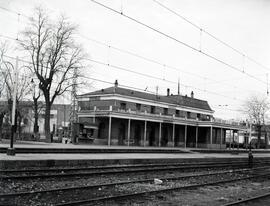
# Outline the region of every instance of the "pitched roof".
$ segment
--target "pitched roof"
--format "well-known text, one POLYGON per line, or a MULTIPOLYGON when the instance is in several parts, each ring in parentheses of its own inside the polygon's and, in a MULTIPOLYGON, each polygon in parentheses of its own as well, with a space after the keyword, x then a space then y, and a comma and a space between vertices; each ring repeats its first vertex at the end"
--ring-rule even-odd
POLYGON ((118 87, 111 87, 107 88, 88 93, 80 95, 78 95, 78 97, 82 97, 90 95, 95 95, 114 94, 118 94, 120 95, 133 97, 145 99, 155 101, 167 103, 171 104, 175 104, 183 106, 195 108, 212 111, 207 101, 197 99, 185 96, 179 95, 172 95, 168 96, 151 94, 151 93, 137 91, 129 89, 118 87))

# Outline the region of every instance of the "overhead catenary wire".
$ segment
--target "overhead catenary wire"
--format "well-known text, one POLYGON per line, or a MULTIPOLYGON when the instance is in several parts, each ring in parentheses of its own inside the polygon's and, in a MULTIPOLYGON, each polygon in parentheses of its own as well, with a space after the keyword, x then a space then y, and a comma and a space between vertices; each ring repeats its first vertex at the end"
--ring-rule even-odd
POLYGON ((262 68, 269 71, 270 69, 270 68, 267 67, 263 65, 257 61, 250 57, 246 54, 245 54, 238 49, 237 49, 219 38, 214 35, 196 24, 189 20, 185 17, 181 15, 177 12, 165 5, 160 2, 161 1, 155 0, 151 0, 156 3, 163 8, 170 12, 179 17, 183 20, 190 24, 194 27, 200 30, 200 32, 202 32, 206 34, 212 38, 219 42, 230 49, 253 62, 262 68))
MULTIPOLYGON (((265 84, 267 84, 267 83, 257 78, 253 75, 248 74, 247 72, 243 72, 243 68, 242 70, 211 55, 201 51, 201 42, 200 45, 200 49, 197 49, 181 41, 177 40, 177 39, 166 34, 143 23, 116 10, 98 2, 94 0, 89 0, 91 1, 102 6, 127 18, 149 28, 150 29, 155 31, 182 44, 187 47, 191 49, 201 53, 206 56, 213 59, 213 60, 217 61, 222 64, 233 69, 246 74, 247 76, 265 84)), ((172 12, 184 20, 200 30, 200 31, 205 33, 225 45, 229 47, 238 53, 245 56, 248 60, 249 59, 258 65, 268 70, 270 70, 269 69, 257 61, 250 57, 244 54, 238 50, 234 48, 225 42, 219 39, 210 33, 200 27, 179 14, 170 9, 156 0, 152 0, 168 10, 172 12)), ((18 15, 22 15, 24 17, 29 19, 31 17, 21 13, 12 10, 4 7, 0 6, 0 8, 11 13, 14 13, 18 15)), ((147 61, 147 58, 137 55, 139 58, 143 58, 147 61)), ((155 63, 162 65, 165 65, 162 63, 160 63, 156 61, 155 63)), ((166 65, 169 68, 176 69, 172 67, 167 65, 166 65)), ((114 47, 114 49, 121 51, 121 49, 118 49, 114 47)), ((148 61, 150 60, 150 61, 154 62, 154 60, 152 60, 148 59, 148 61)), ((102 42, 96 41, 97 43, 101 43, 102 42)), ((133 53, 134 54, 130 53, 131 54, 135 56, 137 56, 133 53)), ((0 36, 4 37, 4 34, 0 36)), ((196 75, 199 76, 201 75, 196 75)))
MULTIPOLYGON (((146 77, 173 84, 177 84, 178 86, 179 82, 172 81, 161 77, 158 77, 151 75, 139 72, 134 71, 134 70, 123 67, 122 67, 115 65, 107 63, 92 59, 86 58, 83 59, 86 60, 105 66, 112 67, 112 68, 135 74, 146 77)), ((205 92, 211 94, 217 95, 222 97, 229 98, 234 100, 238 100, 243 101, 245 100, 241 100, 238 98, 234 98, 215 92, 204 89, 201 89, 193 86, 182 84, 180 84, 182 86, 188 88, 193 88, 199 91, 205 92)), ((21 59, 19 60, 21 61, 30 64, 32 64, 32 62, 21 59)), ((15 57, 13 57, 5 55, 7 57, 15 59, 15 57)), ((19 39, 18 41, 20 41, 19 39)))
MULTIPOLYGON (((200 78, 207 78, 200 75, 185 71, 179 69, 169 65, 162 63, 159 62, 155 60, 145 57, 142 56, 133 52, 128 51, 105 43, 88 37, 83 36, 85 35, 79 35, 83 38, 97 43, 108 47, 108 57, 110 54, 110 49, 113 49, 118 51, 124 53, 134 56, 138 58, 143 59, 146 61, 154 63, 162 66, 166 65, 166 67, 171 69, 179 71, 179 70, 183 72, 184 73, 196 76, 200 78)), ((26 15, 0 6, 0 8, 11 13, 13 13, 17 15, 22 15, 26 18, 31 18, 31 17, 26 15)), ((3 35, 0 34, 0 36, 13 40, 11 39, 14 39, 7 36, 3 35)), ((18 38, 14 40, 19 40, 18 38)))
MULTIPOLYGON (((211 80, 211 81, 219 83, 219 81, 215 80, 193 73, 181 70, 178 68, 165 64, 149 58, 139 55, 133 52, 132 52, 122 49, 116 47, 97 40, 86 37, 84 35, 80 35, 81 37, 94 42, 108 47, 108 64, 109 62, 109 57, 111 48, 120 52, 128 54, 144 60, 150 62, 157 64, 163 67, 165 66, 166 68, 171 69, 178 71, 201 78, 205 80, 211 80)), ((242 67, 242 70, 219 59, 213 56, 201 51, 201 47, 198 51, 203 54, 231 68, 239 71, 241 70, 244 74, 244 71, 242 67)), ((248 76, 267 85, 267 83, 257 78, 253 75, 246 73, 245 74, 248 76)), ((6 8, 0 7, 1 8, 12 13, 19 15, 20 13, 17 12, 6 8)), ((12 39, 12 38, 0 34, 0 36, 1 36, 5 38, 12 39)), ((24 14, 23 15, 24 17, 29 18, 31 17, 24 14)), ((197 28, 201 28, 198 26, 197 26, 194 24, 193 26, 196 26, 197 28)), ((17 39, 13 39, 19 41, 18 37, 17 39)), ((230 86, 232 85, 230 84, 226 84, 230 86)), ((200 48, 201 46, 201 41, 200 43, 200 48)), ((201 31, 203 31, 202 28, 201 31)))
MULTIPOLYGON (((216 81, 209 78, 205 77, 204 77, 200 75, 182 70, 181 70, 178 68, 162 63, 161 63, 157 61, 143 56, 130 51, 125 50, 111 45, 105 43, 98 40, 93 39, 80 34, 81 37, 85 39, 89 40, 98 44, 103 45, 108 47, 108 57, 110 53, 110 49, 113 49, 118 51, 124 53, 131 55, 149 62, 151 62, 159 65, 162 66, 166 65, 167 68, 172 69, 178 71, 180 70, 182 72, 191 75, 196 76, 200 78, 206 78, 212 81, 216 81)), ((2 7, 0 7, 0 8, 4 10, 15 14, 19 15, 22 14, 15 11, 2 7)), ((20 40, 17 38, 18 39, 14 39, 10 37, 0 34, 0 36, 1 36, 8 39, 15 40, 20 40)), ((22 15, 26 18, 31 18, 31 17, 24 14, 22 15)))
MULTIPOLYGON (((84 58, 84 59, 92 62, 97 64, 113 68, 119 70, 131 73, 142 76, 158 80, 177 85, 180 84, 178 83, 180 82, 163 79, 162 78, 147 74, 134 71, 133 70, 128 68, 122 67, 104 62, 92 59, 86 58, 84 58)), ((234 100, 245 101, 238 98, 234 98, 224 95, 220 94, 220 93, 207 90, 198 88, 193 86, 187 85, 181 83, 180 85, 184 87, 192 88, 197 90, 200 91, 201 91, 218 96, 234 100)), ((19 58, 20 61, 30 64, 33 64, 29 61, 27 61, 19 58)), ((5 55, 5 57, 15 59, 15 57, 5 55)))
MULTIPOLYGON (((205 82, 205 80, 209 80, 215 83, 220 83, 220 81, 203 76, 202 76, 198 74, 186 71, 183 70, 167 64, 159 62, 159 61, 146 57, 130 51, 114 46, 110 44, 105 43, 95 39, 87 37, 83 35, 81 35, 79 36, 87 40, 94 42, 94 43, 108 47, 108 51, 112 51, 110 50, 113 49, 122 53, 130 55, 146 61, 152 63, 156 64, 162 67, 164 71, 164 68, 184 73, 188 75, 197 77, 203 79, 205 82)), ((223 82, 223 85, 227 85, 230 86, 233 84, 229 83, 227 84, 223 82)), ((109 64, 109 59, 108 62, 109 64)))
MULTIPOLYGON (((195 87, 189 86, 187 87, 193 88, 195 87)), ((201 90, 205 92, 207 90, 201 90)), ((166 67, 168 67, 167 64, 166 67)), ((164 80, 163 78, 162 80, 164 80)), ((234 97, 233 99, 235 99, 234 97)), ((25 16, 25 15, 24 14, 24 16, 25 16)), ((163 63, 163 65, 164 65, 164 64, 163 63)), ((175 83, 175 82, 174 81, 174 83, 175 83)), ((212 93, 213 93, 213 92, 212 91, 212 93)))
POLYGON ((242 71, 242 69, 237 68, 237 67, 225 62, 226 61, 221 60, 216 57, 215 57, 192 46, 178 39, 159 30, 132 17, 122 13, 106 5, 101 3, 94 0, 89 0, 92 2, 105 8, 130 20, 138 24, 155 32, 161 35, 178 43, 196 52, 198 52, 209 58, 218 62, 236 71, 240 72, 264 84, 266 84, 267 83, 246 72, 244 73, 242 71))
MULTIPOLYGON (((103 80, 94 79, 96 78, 85 77, 85 78, 94 80, 95 81, 101 81, 103 80)), ((135 89, 145 91, 143 90, 138 88, 126 86, 124 85, 122 85, 120 86, 127 87, 135 89)), ((109 84, 114 84, 111 82, 106 82, 109 84)), ((24 61, 22 58, 21 61, 27 62, 28 61, 24 61)), ((103 81, 104 83, 107 81, 103 81)), ((165 66, 168 67, 168 65, 165 66)), ((14 38, 9 38, 12 39, 14 38)), ((220 94, 219 96, 221 96, 220 94)))
MULTIPOLYGON (((97 44, 105 46, 111 49, 113 49, 119 52, 130 55, 148 62, 156 64, 164 68, 165 67, 171 70, 172 70, 184 73, 188 75, 203 79, 206 79, 215 82, 219 83, 217 82, 219 81, 203 76, 199 75, 199 74, 186 71, 181 69, 156 60, 138 54, 125 49, 120 48, 95 39, 87 37, 83 35, 80 35, 81 37, 85 39, 93 42, 97 44)), ((227 84, 230 85, 231 87, 231 84, 227 84)))
MULTIPOLYGON (((171 70, 179 71, 179 69, 176 68, 172 66, 166 65, 168 64, 163 64, 155 60, 142 56, 139 55, 126 50, 121 49, 117 47, 113 46, 110 45, 97 40, 80 35, 82 37, 90 41, 92 41, 98 44, 108 47, 107 56, 107 61, 108 65, 110 63, 109 58, 111 49, 113 49, 119 51, 123 53, 127 53, 128 54, 144 60, 150 62, 157 64, 163 67, 163 71, 166 68, 173 69, 171 70)), ((195 77, 202 78, 205 82, 205 80, 209 80, 215 83, 219 83, 223 82, 223 84, 231 86, 231 84, 226 84, 222 81, 215 80, 193 73, 180 70, 181 72, 188 74, 192 76, 197 76, 195 77)), ((6 38, 12 40, 21 41, 20 39, 16 39, 5 35, 0 34, 0 37, 6 38)), ((163 80, 166 78, 164 77, 161 79, 163 80)), ((24 61, 23 59, 22 61, 24 61)), ((203 91, 205 91, 204 89, 203 91)))
MULTIPOLYGON (((99 61, 92 59, 88 59, 88 60, 93 62, 99 64, 110 67, 124 71, 132 73, 146 77, 147 77, 158 80, 166 82, 173 84, 178 84, 178 82, 176 81, 167 80, 162 78, 151 75, 138 72, 136 72, 131 69, 129 69, 115 65, 111 64, 108 64, 104 62, 99 61)), ((193 86, 183 84, 179 84, 182 86, 196 89, 196 90, 205 92, 220 96, 227 98, 231 98, 230 99, 243 101, 245 101, 238 98, 232 98, 225 95, 223 95, 219 93, 203 89, 198 88, 193 86)))
POLYGON ((2 6, 0 6, 0 9, 4 10, 10 13, 14 13, 20 16, 22 16, 26 18, 30 18, 30 17, 22 13, 9 9, 2 6))
MULTIPOLYGON (((84 59, 95 63, 100 64, 104 66, 107 66, 120 70, 133 73, 139 75, 150 78, 166 82, 173 84, 179 83, 177 82, 176 82, 168 80, 158 77, 157 77, 150 75, 138 72, 133 71, 133 70, 118 66, 110 64, 104 62, 96 61, 98 60, 88 59, 84 59)), ((226 98, 228 98, 234 100, 236 100, 245 101, 238 98, 232 97, 231 97, 215 92, 204 89, 202 89, 192 86, 183 84, 179 84, 182 86, 186 88, 193 88, 199 91, 203 91, 203 92, 215 95, 226 98)), ((32 62, 24 60, 25 59, 18 59, 21 61, 30 64, 32 64, 32 62)), ((9 58, 16 59, 15 57, 10 57, 12 56, 3 55, 9 58)))

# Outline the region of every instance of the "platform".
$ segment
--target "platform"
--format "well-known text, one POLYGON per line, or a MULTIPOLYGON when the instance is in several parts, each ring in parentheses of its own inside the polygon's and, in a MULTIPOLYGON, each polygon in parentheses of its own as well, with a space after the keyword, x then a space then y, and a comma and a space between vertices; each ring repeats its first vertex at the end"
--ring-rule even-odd
MULTIPOLYGON (((177 162, 204 161, 228 159, 247 159, 248 155, 246 150, 231 151, 229 150, 221 152, 214 150, 206 150, 190 148, 169 148, 135 147, 113 146, 81 145, 54 143, 32 142, 25 142, 22 141, 14 143, 14 147, 16 151, 16 156, 8 156, 5 151, 9 146, 9 142, 4 142, 0 143, 0 150, 2 151, 0 154, 0 168, 15 168, 37 166, 43 167, 50 166, 81 165, 95 165, 118 164, 158 163, 165 162, 177 162), (29 152, 23 152, 26 148, 29 152)), ((270 154, 269 150, 263 150, 265 153, 254 151, 254 157, 263 157, 270 158, 270 154)))
MULTIPOLYGON (((52 143, 39 142, 33 141, 17 141, 14 143, 14 147, 16 150, 16 154, 52 154, 50 153, 59 154, 92 154, 109 153, 113 154, 114 153, 120 154, 121 153, 143 153, 156 154, 169 153, 173 154, 180 153, 214 153, 246 153, 249 151, 245 149, 236 149, 238 148, 230 149, 210 149, 194 148, 172 147, 154 147, 132 146, 113 146, 101 145, 81 144, 73 145, 75 144, 52 143)), ((10 143, 6 140, 2 140, 0 143, 0 153, 6 153, 10 143)), ((253 153, 270 153, 270 149, 264 149, 256 150, 252 149, 253 153)))

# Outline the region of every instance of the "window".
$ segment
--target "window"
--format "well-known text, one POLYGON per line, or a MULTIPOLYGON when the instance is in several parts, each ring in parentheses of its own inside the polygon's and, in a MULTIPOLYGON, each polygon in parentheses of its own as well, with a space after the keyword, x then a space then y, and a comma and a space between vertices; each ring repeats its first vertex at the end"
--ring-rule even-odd
POLYGON ((200 120, 201 118, 201 114, 197 113, 197 119, 200 120))
POLYGON ((175 113, 176 117, 179 117, 180 115, 180 114, 179 110, 176 110, 175 113))
POLYGON ((151 113, 154 114, 155 112, 155 106, 151 106, 151 113))
POLYGON ((120 104, 120 109, 122 110, 126 110, 126 103, 122 102, 120 104))
POLYGON ((141 104, 136 104, 136 110, 139 111, 141 110, 141 104))
POLYGON ((163 108, 163 113, 164 115, 168 115, 168 108, 163 108))
POLYGON ((191 112, 187 112, 187 118, 191 118, 191 112))

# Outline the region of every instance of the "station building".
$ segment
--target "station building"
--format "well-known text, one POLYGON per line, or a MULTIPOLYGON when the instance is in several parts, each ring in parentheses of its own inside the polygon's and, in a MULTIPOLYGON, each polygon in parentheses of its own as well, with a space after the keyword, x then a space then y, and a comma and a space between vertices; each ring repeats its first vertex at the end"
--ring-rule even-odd
POLYGON ((222 120, 216 120, 213 116, 214 112, 210 107, 207 101, 201 100, 194 98, 194 93, 192 92, 190 97, 179 95, 172 95, 168 88, 167 95, 161 95, 137 91, 119 87, 116 80, 115 86, 84 94, 78 96, 78 118, 80 125, 80 133, 78 138, 78 142, 90 140, 92 144, 107 145, 145 146, 164 147, 180 147, 184 148, 188 147, 201 148, 226 148, 226 132, 230 131, 230 134, 234 135, 240 131, 247 128, 238 123, 229 122, 222 120))

